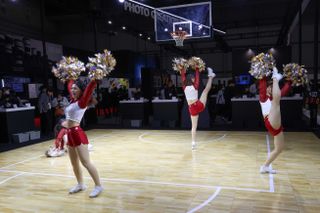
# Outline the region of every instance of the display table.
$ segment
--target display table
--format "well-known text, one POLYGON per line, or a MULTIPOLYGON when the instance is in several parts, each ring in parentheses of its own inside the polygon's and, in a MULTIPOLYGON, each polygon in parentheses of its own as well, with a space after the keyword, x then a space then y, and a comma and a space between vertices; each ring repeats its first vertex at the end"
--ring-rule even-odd
POLYGON ((169 121, 178 121, 179 119, 179 100, 177 99, 163 99, 165 100, 157 99, 153 99, 152 102, 153 116, 154 120, 169 121))
MULTIPOLYGON (((261 130, 265 129, 263 119, 259 102, 259 98, 231 98, 232 104, 232 123, 234 127, 242 129, 261 129, 261 130)), ((295 96, 293 97, 282 97, 280 103, 281 109, 282 125, 286 128, 292 128, 297 129, 301 127, 302 123, 302 111, 303 101, 302 97, 295 96)))
POLYGON ((0 143, 5 143, 12 142, 12 137, 11 139, 12 134, 27 132, 36 130, 35 129, 34 122, 34 113, 35 107, 31 106, 31 107, 8 108, 0 108, 0 121, 1 125, 0 132, 0 143))
POLYGON ((149 106, 149 101, 145 99, 141 100, 142 99, 138 100, 123 100, 119 102, 120 115, 122 120, 133 120, 141 122, 146 122, 148 121, 148 117, 150 113, 149 106))
POLYGON ((181 101, 178 100, 180 99, 156 99, 152 100, 153 120, 153 126, 156 127, 167 126, 172 127, 176 127, 178 124, 180 120, 180 108, 181 101))

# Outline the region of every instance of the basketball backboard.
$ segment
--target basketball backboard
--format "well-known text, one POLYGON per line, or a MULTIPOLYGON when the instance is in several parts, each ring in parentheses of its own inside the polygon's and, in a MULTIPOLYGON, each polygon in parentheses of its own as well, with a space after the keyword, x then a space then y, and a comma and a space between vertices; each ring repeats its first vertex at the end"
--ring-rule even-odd
POLYGON ((212 34, 212 13, 211 2, 203 2, 199 3, 180 5, 167 7, 157 8, 155 11, 155 33, 157 42, 168 41, 172 41, 173 39, 170 33, 177 31, 186 31, 186 39, 194 39, 211 38, 212 34))

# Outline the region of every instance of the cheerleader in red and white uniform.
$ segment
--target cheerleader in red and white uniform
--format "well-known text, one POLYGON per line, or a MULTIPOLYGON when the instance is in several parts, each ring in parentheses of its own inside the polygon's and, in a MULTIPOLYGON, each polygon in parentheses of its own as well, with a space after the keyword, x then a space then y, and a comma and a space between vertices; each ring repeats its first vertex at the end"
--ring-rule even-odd
POLYGON ((181 75, 184 93, 188 103, 190 116, 191 116, 192 130, 191 128, 192 142, 192 149, 194 150, 196 147, 196 132, 198 123, 198 119, 199 115, 205 108, 206 103, 207 101, 207 97, 212 85, 212 81, 215 76, 215 74, 211 68, 207 68, 208 72, 208 80, 206 86, 201 95, 199 100, 198 98, 199 80, 200 82, 199 75, 199 70, 197 67, 195 70, 195 78, 190 76, 186 77, 186 71, 182 69, 180 73, 181 75))
POLYGON ((55 127, 55 132, 56 138, 54 142, 54 147, 50 146, 49 150, 46 151, 45 154, 48 157, 60 157, 64 155, 67 150, 65 146, 65 145, 67 141, 67 131, 62 125, 63 120, 62 120, 58 122, 58 123, 55 127))
POLYGON ((279 82, 282 78, 282 75, 278 73, 277 68, 273 68, 272 83, 273 84, 267 85, 267 81, 266 77, 262 78, 259 82, 259 94, 260 98, 259 99, 264 120, 266 128, 271 135, 274 136, 274 150, 270 154, 268 158, 264 164, 260 168, 260 173, 276 173, 276 171, 271 169, 270 165, 284 149, 284 139, 283 128, 281 122, 280 101, 281 97, 287 94, 291 88, 291 82, 288 80, 280 91, 279 82))
POLYGON ((68 85, 68 90, 70 94, 71 99, 71 103, 67 106, 65 110, 66 120, 61 124, 66 129, 62 129, 61 135, 63 135, 63 131, 65 131, 67 136, 67 141, 68 151, 73 170, 77 180, 78 184, 70 189, 69 193, 71 194, 79 192, 85 190, 86 188, 83 181, 83 175, 80 167, 80 163, 87 169, 95 184, 95 187, 88 197, 97 197, 103 190, 98 173, 96 167, 91 163, 88 148, 89 143, 85 132, 81 129, 80 124, 82 118, 91 99, 92 94, 96 86, 96 81, 92 79, 86 88, 82 81, 78 80, 77 81, 69 80, 68 85))

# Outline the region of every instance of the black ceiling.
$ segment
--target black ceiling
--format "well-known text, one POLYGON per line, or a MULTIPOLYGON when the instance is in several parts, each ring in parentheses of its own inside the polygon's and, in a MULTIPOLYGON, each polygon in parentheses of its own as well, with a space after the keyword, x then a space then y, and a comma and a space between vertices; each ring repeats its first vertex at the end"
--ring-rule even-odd
MULTIPOLYGON (((212 0, 213 18, 213 23, 215 28, 226 31, 245 27, 249 27, 278 26, 270 35, 274 36, 276 33, 280 37, 286 33, 288 25, 292 22, 294 16, 297 14, 301 0, 212 0)), ((132 33, 137 33, 141 32, 152 36, 154 31, 153 26, 153 19, 123 11, 123 5, 117 0, 51 0, 45 2, 45 6, 46 16, 50 19, 57 21, 64 22, 68 19, 76 20, 79 19, 86 19, 89 17, 95 17, 99 32, 107 32, 121 30, 121 26, 126 26, 128 31, 132 33), (108 25, 107 20, 112 20, 114 24, 108 25)), ((207 0, 198 1, 176 0, 135 0, 154 7, 159 7, 200 2, 207 0)), ((226 36, 221 35, 225 41, 235 38, 234 35, 227 34, 226 36)))

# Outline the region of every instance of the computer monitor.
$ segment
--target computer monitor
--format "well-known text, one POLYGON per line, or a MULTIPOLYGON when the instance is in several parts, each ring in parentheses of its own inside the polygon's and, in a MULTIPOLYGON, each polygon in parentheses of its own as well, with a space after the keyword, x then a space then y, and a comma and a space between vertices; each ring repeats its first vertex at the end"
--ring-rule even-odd
POLYGON ((251 76, 249 75, 237 75, 239 76, 235 76, 235 83, 238 85, 248 85, 250 84, 251 76))

